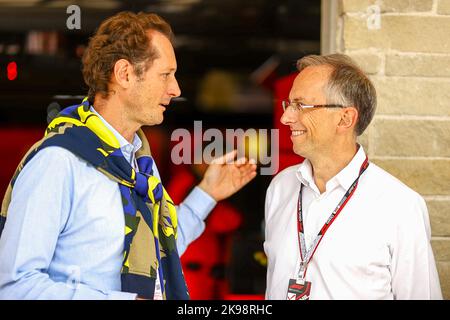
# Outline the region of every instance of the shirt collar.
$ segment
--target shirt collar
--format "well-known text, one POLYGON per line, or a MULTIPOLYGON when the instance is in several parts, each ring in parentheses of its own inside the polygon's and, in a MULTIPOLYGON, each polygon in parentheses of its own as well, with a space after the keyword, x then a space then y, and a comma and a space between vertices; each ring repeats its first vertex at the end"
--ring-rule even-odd
POLYGON ((113 127, 95 110, 93 106, 91 106, 90 109, 92 112, 96 114, 99 118, 105 125, 114 135, 118 140, 119 142, 120 148, 123 154, 128 161, 132 161, 134 155, 136 151, 140 149, 142 146, 142 142, 141 140, 135 132, 134 136, 133 141, 134 142, 130 143, 113 127))
MULTIPOLYGON (((366 157, 365 151, 361 145, 359 145, 358 151, 347 166, 342 169, 339 173, 327 182, 326 187, 327 191, 332 189, 336 185, 341 185, 345 190, 349 189, 352 184, 356 179, 358 177, 361 166, 364 161, 366 157)), ((311 188, 315 191, 320 194, 319 190, 315 184, 311 164, 309 160, 305 159, 298 169, 296 173, 297 177, 302 184, 311 188)))
POLYGON ((312 167, 310 161, 306 158, 300 165, 296 173, 297 177, 303 185, 310 187, 316 191, 318 193, 320 193, 317 188, 314 181, 312 171, 312 167))

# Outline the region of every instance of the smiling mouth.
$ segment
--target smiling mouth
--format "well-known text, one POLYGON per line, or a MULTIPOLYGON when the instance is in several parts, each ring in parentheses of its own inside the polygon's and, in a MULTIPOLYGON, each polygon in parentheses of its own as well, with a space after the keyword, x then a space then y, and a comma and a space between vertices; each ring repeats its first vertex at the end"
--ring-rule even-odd
POLYGON ((306 133, 306 130, 294 130, 291 132, 291 136, 298 136, 302 135, 306 133))

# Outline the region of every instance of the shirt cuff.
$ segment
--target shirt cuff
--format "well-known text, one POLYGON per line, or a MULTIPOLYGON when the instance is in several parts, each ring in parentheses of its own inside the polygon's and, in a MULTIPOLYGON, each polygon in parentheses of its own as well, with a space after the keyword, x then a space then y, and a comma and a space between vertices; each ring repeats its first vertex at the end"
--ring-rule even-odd
POLYGON ((210 213, 217 203, 211 196, 200 188, 201 187, 196 186, 189 194, 184 200, 183 203, 189 207, 194 209, 197 216, 203 220, 205 220, 209 213, 210 213))
POLYGON ((109 293, 108 291, 107 299, 110 300, 136 300, 137 294, 133 293, 117 291, 110 291, 109 293))

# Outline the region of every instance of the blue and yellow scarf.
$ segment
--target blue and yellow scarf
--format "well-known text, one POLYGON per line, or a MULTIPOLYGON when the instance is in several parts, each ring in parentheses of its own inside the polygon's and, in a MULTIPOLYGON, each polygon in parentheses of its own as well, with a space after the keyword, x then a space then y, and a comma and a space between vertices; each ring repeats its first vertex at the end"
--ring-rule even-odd
POLYGON ((120 190, 125 218, 124 248, 123 263, 121 271, 122 291, 136 293, 142 298, 153 299, 156 278, 158 271, 163 299, 190 299, 182 270, 176 245, 177 229, 177 213, 173 202, 159 180, 153 175, 152 168, 153 161, 147 140, 143 132, 139 130, 138 134, 143 143, 143 147, 137 152, 136 156, 139 172, 133 169, 122 153, 117 139, 96 114, 91 111, 86 97, 81 104, 68 107, 62 111, 49 125, 46 130, 45 136, 30 149, 18 167, 9 186, 2 204, 0 219, 0 235, 4 225, 14 183, 18 175, 25 165, 41 150, 49 146, 58 146, 66 149, 92 165, 112 180, 117 182, 120 190))

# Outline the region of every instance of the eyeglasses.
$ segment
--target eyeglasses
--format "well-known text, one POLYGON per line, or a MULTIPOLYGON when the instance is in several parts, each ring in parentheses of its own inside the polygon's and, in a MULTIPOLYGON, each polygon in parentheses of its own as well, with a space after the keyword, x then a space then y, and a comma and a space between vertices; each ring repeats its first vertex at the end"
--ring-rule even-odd
POLYGON ((282 103, 283 111, 286 111, 287 108, 291 106, 294 111, 302 111, 306 109, 319 108, 344 108, 344 106, 343 105, 335 104, 313 105, 306 105, 301 102, 298 101, 282 100, 282 103))

